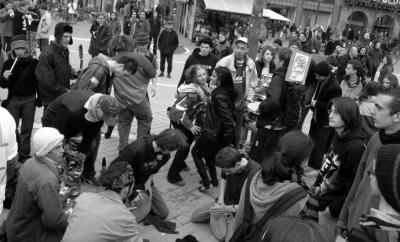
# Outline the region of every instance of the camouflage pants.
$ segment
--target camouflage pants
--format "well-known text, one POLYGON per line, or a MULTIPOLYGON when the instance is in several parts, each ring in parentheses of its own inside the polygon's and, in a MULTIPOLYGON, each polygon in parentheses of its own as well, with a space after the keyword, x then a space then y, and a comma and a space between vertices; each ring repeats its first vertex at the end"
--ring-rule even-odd
POLYGON ((27 31, 26 38, 29 44, 29 48, 31 56, 36 57, 37 46, 36 33, 35 31, 27 31))

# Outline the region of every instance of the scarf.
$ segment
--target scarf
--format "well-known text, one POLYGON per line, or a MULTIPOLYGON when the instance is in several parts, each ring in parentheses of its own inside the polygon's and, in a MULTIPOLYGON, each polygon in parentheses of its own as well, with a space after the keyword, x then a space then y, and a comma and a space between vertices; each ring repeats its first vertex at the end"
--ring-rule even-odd
POLYGON ((400 130, 393 134, 387 135, 383 129, 380 129, 379 132, 379 137, 383 145, 390 144, 399 144, 400 142, 400 130))
POLYGON ((96 93, 89 98, 85 104, 84 107, 87 111, 85 114, 85 119, 90 122, 94 122, 93 123, 100 121, 99 120, 96 114, 96 108, 98 104, 100 97, 104 94, 96 93))

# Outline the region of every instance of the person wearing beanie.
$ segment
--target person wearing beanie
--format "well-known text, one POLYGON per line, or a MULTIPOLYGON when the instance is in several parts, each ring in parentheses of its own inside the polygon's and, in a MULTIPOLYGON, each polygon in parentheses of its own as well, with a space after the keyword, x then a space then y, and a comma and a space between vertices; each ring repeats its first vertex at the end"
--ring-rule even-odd
POLYGON ((331 143, 334 132, 334 130, 328 126, 329 124, 328 119, 328 104, 331 99, 342 96, 342 92, 339 85, 336 81, 329 65, 326 61, 321 61, 315 66, 314 71, 317 81, 314 93, 312 97, 310 106, 313 112, 313 116, 311 122, 309 134, 315 145, 311 154, 308 164, 308 166, 315 170, 310 173, 312 175, 316 175, 321 167, 323 157, 331 143))
POLYGON ((73 216, 69 221, 66 231, 62 240, 64 242, 69 242, 84 241, 88 242, 105 241, 124 241, 141 242, 143 241, 139 233, 137 221, 135 217, 124 204, 128 199, 131 194, 134 185, 133 170, 128 162, 122 161, 123 162, 113 163, 103 172, 99 178, 100 183, 105 189, 98 192, 88 192, 82 193, 79 197, 75 199, 76 203, 73 210, 73 216))
POLYGON ((113 97, 107 95, 85 90, 71 91, 61 95, 52 102, 49 105, 45 110, 42 117, 42 123, 44 127, 53 127, 57 129, 68 139, 81 135, 82 140, 78 147, 78 151, 85 157, 82 176, 86 180, 93 182, 95 181, 95 164, 97 153, 98 144, 96 144, 96 138, 100 132, 103 122, 114 127, 116 123, 116 118, 118 110, 118 101, 113 97))
POLYGON ((218 200, 203 205, 193 211, 191 221, 195 223, 204 223, 209 222, 210 216, 212 214, 225 213, 223 212, 234 214, 238 206, 242 187, 250 173, 261 169, 260 165, 250 159, 243 157, 237 149, 229 146, 221 149, 216 155, 216 166, 222 168, 220 184, 220 191, 218 200))
POLYGON ((110 54, 108 52, 109 44, 113 36, 111 27, 106 21, 106 14, 104 13, 100 13, 97 15, 97 19, 96 19, 99 24, 98 28, 95 34, 95 42, 92 51, 92 57, 94 57, 101 53, 102 54, 106 55, 110 54))
POLYGON ((398 195, 400 191, 400 180, 398 175, 400 172, 400 144, 388 144, 379 148, 376 155, 376 159, 370 170, 368 170, 368 175, 370 178, 370 189, 376 203, 376 207, 371 208, 362 215, 359 220, 359 224, 361 228, 352 230, 347 237, 347 241, 376 241, 383 242, 398 241, 400 237, 398 225, 400 222, 400 199, 398 195))
POLYGON ((12 53, 11 58, 4 63, 0 79, 0 87, 8 89, 8 95, 7 100, 3 101, 2 105, 9 111, 15 120, 18 127, 21 119, 21 127, 19 135, 19 146, 18 153, 19 161, 22 162, 30 157, 31 143, 31 134, 34 122, 36 97, 38 96, 38 81, 35 75, 35 70, 39 61, 30 55, 28 43, 24 35, 14 36, 11 43, 12 53))
POLYGON ((400 144, 400 90, 394 90, 387 93, 379 93, 374 100, 376 110, 373 117, 375 127, 380 130, 372 136, 361 159, 351 188, 341 211, 337 225, 338 231, 341 237, 345 238, 351 230, 360 228, 359 219, 363 214, 367 214, 371 208, 379 208, 378 200, 371 190, 370 187, 372 177, 368 175, 369 171, 373 170, 373 165, 378 151, 383 145, 400 144))
POLYGON ((55 27, 54 34, 55 40, 51 42, 49 46, 40 54, 38 64, 35 71, 35 74, 38 80, 38 85, 41 96, 41 101, 45 108, 55 99, 62 94, 70 90, 70 80, 77 76, 77 72, 72 69, 69 60, 69 51, 67 47, 73 43, 72 38, 73 28, 67 22, 60 22, 55 27))
POLYGON ((8 241, 12 242, 53 241, 60 241, 64 233, 68 223, 68 216, 64 211, 62 207, 62 202, 63 198, 59 196, 59 165, 63 158, 63 151, 62 144, 64 137, 56 128, 45 127, 37 130, 32 138, 32 148, 34 157, 26 161, 19 170, 19 174, 15 197, 6 221, 7 237, 8 241))
POLYGON ((198 64, 202 65, 206 68, 208 76, 210 78, 218 60, 219 59, 217 57, 211 53, 212 47, 213 49, 213 44, 210 38, 208 37, 204 37, 206 38, 202 38, 199 42, 199 47, 193 50, 192 54, 189 56, 185 63, 181 78, 178 84, 178 87, 183 83, 185 82, 185 73, 188 68, 193 65, 198 64))
MULTIPOLYGON (((300 131, 291 131, 284 135, 280 141, 277 150, 264 165, 261 171, 249 175, 247 180, 243 186, 247 188, 249 182, 249 198, 251 209, 250 219, 253 224, 257 223, 279 199, 287 193, 296 189, 303 189, 302 180, 302 176, 303 166, 305 165, 313 147, 313 143, 309 137, 300 131)), ((246 189, 242 189, 239 203, 234 222, 233 231, 236 231, 243 222, 245 216, 249 216, 244 214, 245 208, 245 204, 246 189)), ((308 199, 307 192, 304 190, 304 196, 286 210, 281 213, 285 215, 290 216, 300 217, 300 211, 302 211, 308 199)), ((276 216, 282 215, 280 214, 273 214, 276 216)))
POLYGON ((164 76, 165 64, 166 59, 168 64, 167 73, 167 77, 171 79, 172 65, 173 55, 179 44, 179 41, 178 36, 176 32, 173 28, 173 22, 172 18, 168 18, 165 24, 165 28, 161 33, 158 40, 158 44, 160 52, 160 69, 161 73, 157 76, 162 77, 164 76))

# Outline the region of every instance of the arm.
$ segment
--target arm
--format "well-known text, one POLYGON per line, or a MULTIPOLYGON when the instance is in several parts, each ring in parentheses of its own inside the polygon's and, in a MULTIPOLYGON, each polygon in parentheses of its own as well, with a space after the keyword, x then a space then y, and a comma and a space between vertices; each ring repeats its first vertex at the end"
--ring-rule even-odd
POLYGON ((45 19, 44 20, 46 21, 42 22, 42 26, 38 26, 41 28, 41 32, 44 33, 48 33, 48 32, 50 28, 52 23, 51 22, 51 17, 50 15, 46 15, 45 19))
POLYGON ((156 70, 153 66, 153 65, 148 59, 148 58, 143 55, 136 53, 132 53, 133 57, 135 58, 137 62, 139 67, 141 67, 143 72, 150 78, 154 78, 156 75, 156 70))
POLYGON ((38 206, 42 211, 41 219, 44 226, 48 228, 60 230, 65 230, 68 224, 67 220, 67 216, 64 212, 62 208, 58 193, 55 185, 49 184, 43 184, 39 189, 37 196, 37 200, 38 206))
POLYGON ((0 80, 0 87, 3 88, 7 88, 9 87, 10 79, 12 76, 9 77, 9 79, 5 79, 3 75, 5 71, 10 69, 14 60, 10 59, 5 62, 1 71, 0 80))
POLYGON ((315 104, 315 107, 319 109, 326 110, 327 110, 328 106, 328 103, 330 100, 336 97, 340 97, 342 94, 342 90, 341 92, 340 86, 339 88, 335 88, 335 90, 330 91, 328 94, 328 102, 320 101, 322 100, 317 100, 315 104))
POLYGON ((222 172, 221 176, 220 185, 220 192, 219 196, 218 201, 220 204, 224 204, 225 193, 226 189, 226 176, 225 173, 222 172), (225 177, 223 177, 224 175, 225 177))
POLYGON ((242 187, 239 203, 238 209, 237 209, 236 213, 233 227, 233 231, 236 231, 238 227, 242 224, 244 217, 244 210, 245 194, 247 183, 248 182, 250 182, 247 178, 242 187))
POLYGON ((39 86, 41 86, 45 89, 53 91, 58 94, 60 95, 63 93, 68 91, 69 90, 58 83, 57 83, 55 79, 55 75, 52 67, 51 64, 52 61, 48 55, 42 55, 44 54, 40 55, 38 64, 35 70, 35 74, 38 80, 39 86))
POLYGON ((234 133, 235 123, 234 118, 229 106, 228 100, 225 99, 227 98, 222 97, 218 97, 218 95, 217 95, 214 102, 215 112, 217 116, 221 121, 221 130, 223 138, 222 145, 225 146, 231 145, 234 139, 234 133))
POLYGON ((0 21, 3 22, 9 18, 11 18, 9 12, 7 11, 3 11, 5 12, 0 13, 0 21))

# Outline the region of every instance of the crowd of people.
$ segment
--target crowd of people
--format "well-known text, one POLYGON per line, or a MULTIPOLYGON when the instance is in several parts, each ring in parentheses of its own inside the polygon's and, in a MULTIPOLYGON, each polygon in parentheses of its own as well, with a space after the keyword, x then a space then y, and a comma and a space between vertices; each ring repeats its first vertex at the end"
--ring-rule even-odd
POLYGON ((180 173, 188 169, 187 158, 191 154, 200 178, 199 192, 207 194, 212 187, 219 187, 219 196, 213 201, 193 210, 191 221, 195 223, 209 223, 213 235, 220 241, 314 241, 323 242, 338 241, 395 241, 399 240, 400 203, 398 177, 400 170, 400 92, 389 52, 381 48, 381 40, 348 42, 327 32, 324 56, 313 57, 304 84, 286 81, 286 77, 293 52, 299 49, 307 53, 321 53, 321 48, 312 44, 314 38, 318 39, 323 33, 317 30, 315 35, 293 29, 288 47, 279 38, 270 46, 260 40, 258 54, 254 60, 248 55, 249 43, 243 31, 236 30, 233 39, 225 30, 201 38, 187 59, 172 102, 166 111, 172 126, 157 134, 150 134, 153 118, 149 97, 156 95, 156 76, 163 77, 167 60, 167 78, 171 78, 174 53, 180 43, 171 18, 167 18, 163 26, 157 11, 147 17, 145 11, 132 11, 122 24, 116 13, 98 13, 90 31, 92 35, 89 51, 92 57, 86 68, 79 70, 70 67, 68 46, 73 43, 74 28, 64 21, 55 25, 54 41, 48 42, 51 19, 46 6, 20 2, 5 5, 0 16, 4 57, 0 79, 0 87, 8 89, 8 96, 0 105, 0 198, 2 207, 10 211, 0 231, 0 238, 9 241, 144 241, 136 223, 154 224, 157 230, 168 233, 176 233, 176 224, 168 221, 169 207, 153 180, 155 175, 174 155, 165 180, 177 186, 187 185, 180 173), (118 155, 96 176, 96 163, 103 125, 108 126, 105 138, 109 138, 116 124, 118 133, 118 155), (18 32, 8 35, 6 26, 18 27, 18 11, 23 21, 28 21, 29 9, 39 9, 37 30, 33 29, 31 22, 18 32), (322 210, 338 220, 335 232, 318 221, 322 210), (36 107, 43 107, 42 127, 32 132, 36 107), (306 113, 312 114, 309 134, 301 132, 306 113), (138 122, 135 141, 129 143, 129 135, 134 117, 138 122), (249 130, 246 125, 251 114, 256 115, 255 130, 249 130), (158 67, 157 50, 161 54, 158 67), (37 47, 41 54, 36 57, 37 47))

